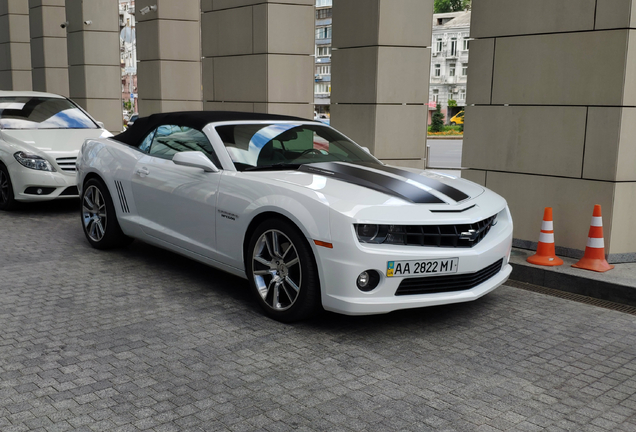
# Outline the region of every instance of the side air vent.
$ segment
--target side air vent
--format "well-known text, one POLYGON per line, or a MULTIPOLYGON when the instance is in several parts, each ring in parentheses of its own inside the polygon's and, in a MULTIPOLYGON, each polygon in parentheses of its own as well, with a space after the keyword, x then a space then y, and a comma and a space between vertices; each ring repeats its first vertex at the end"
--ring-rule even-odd
POLYGON ((123 186, 120 181, 115 181, 115 183, 117 190, 119 199, 121 206, 122 212, 126 213, 130 213, 125 194, 123 186))

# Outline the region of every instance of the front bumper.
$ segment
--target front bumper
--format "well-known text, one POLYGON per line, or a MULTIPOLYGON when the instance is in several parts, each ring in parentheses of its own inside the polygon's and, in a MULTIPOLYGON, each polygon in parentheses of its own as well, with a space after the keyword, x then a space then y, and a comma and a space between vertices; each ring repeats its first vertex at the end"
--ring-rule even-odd
POLYGON ((57 199, 76 198, 79 196, 77 192, 77 177, 76 173, 38 171, 26 168, 17 163, 12 163, 7 167, 10 175, 16 201, 25 202, 33 202, 48 201, 57 199), (42 194, 37 194, 37 189, 42 189, 42 194))
POLYGON ((471 301, 476 300, 506 282, 513 268, 508 264, 512 242, 512 221, 507 208, 500 213, 498 222, 480 243, 471 248, 456 248, 362 244, 357 241, 344 241, 351 238, 352 231, 351 227, 343 227, 341 232, 334 235, 333 239, 343 239, 335 242, 332 250, 320 247, 315 248, 322 285, 322 306, 327 310, 348 315, 361 315, 386 313, 397 310, 471 301), (459 291, 395 296, 403 277, 386 277, 388 261, 459 258, 458 271, 450 276, 475 273, 499 261, 503 262, 500 270, 484 282, 470 289, 459 291), (377 287, 370 292, 363 292, 357 288, 356 281, 360 272, 374 270, 380 274, 380 281, 377 287))

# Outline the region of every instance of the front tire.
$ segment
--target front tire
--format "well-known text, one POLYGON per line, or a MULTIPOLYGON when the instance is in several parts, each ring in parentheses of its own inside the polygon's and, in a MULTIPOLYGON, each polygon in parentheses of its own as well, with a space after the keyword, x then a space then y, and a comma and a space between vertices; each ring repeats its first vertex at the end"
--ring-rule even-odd
POLYGON ((15 200, 13 188, 12 184, 7 168, 0 162, 0 210, 10 211, 16 208, 17 203, 15 200))
POLYGON ((258 303, 269 317, 282 322, 291 322, 309 318, 321 310, 319 277, 313 253, 302 233, 292 224, 284 220, 270 219, 260 224, 251 236, 246 255, 246 264, 247 274, 252 291, 258 303))
POLYGON ((112 199, 106 186, 102 181, 96 178, 92 178, 84 183, 81 199, 81 208, 80 208, 83 230, 88 241, 95 249, 109 249, 124 246, 130 243, 132 239, 124 235, 118 223, 112 199))

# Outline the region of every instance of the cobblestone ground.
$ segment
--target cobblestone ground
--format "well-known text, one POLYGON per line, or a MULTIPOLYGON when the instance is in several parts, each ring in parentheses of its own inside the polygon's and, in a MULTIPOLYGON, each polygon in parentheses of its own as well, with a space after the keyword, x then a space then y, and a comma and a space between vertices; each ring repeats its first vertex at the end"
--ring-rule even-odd
POLYGON ((74 203, 30 207, 14 213, 0 213, 0 431, 216 431, 363 431, 636 431, 636 317, 504 286, 475 303, 367 317, 349 317, 327 314, 316 320, 287 326, 265 318, 248 294, 246 282, 175 255, 137 242, 122 251, 102 252, 91 249, 83 237, 74 203))

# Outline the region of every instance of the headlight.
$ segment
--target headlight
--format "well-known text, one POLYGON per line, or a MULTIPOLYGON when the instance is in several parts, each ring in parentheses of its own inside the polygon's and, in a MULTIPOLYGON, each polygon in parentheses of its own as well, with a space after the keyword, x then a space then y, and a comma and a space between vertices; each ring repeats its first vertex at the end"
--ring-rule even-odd
POLYGON ((385 241, 388 229, 387 225, 367 224, 356 224, 355 227, 357 236, 359 241, 365 243, 374 243, 379 244, 385 241))
POLYGON ((51 172, 55 171, 52 165, 45 159, 37 155, 28 154, 21 151, 14 154, 15 159, 22 165, 28 168, 36 170, 47 171, 51 172))

